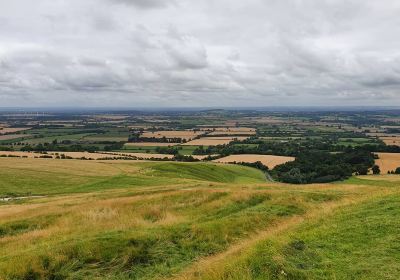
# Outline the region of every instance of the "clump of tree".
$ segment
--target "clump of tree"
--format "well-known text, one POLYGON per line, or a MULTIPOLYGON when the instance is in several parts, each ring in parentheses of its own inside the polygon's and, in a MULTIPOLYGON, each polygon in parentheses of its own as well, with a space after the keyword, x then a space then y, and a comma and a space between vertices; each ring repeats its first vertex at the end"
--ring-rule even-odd
POLYGON ((369 169, 374 167, 374 155, 370 152, 359 150, 354 150, 350 152, 333 154, 319 151, 313 151, 300 154, 294 161, 279 165, 274 168, 272 174, 276 179, 283 182, 296 184, 323 183, 347 179, 354 174, 367 174, 369 169))

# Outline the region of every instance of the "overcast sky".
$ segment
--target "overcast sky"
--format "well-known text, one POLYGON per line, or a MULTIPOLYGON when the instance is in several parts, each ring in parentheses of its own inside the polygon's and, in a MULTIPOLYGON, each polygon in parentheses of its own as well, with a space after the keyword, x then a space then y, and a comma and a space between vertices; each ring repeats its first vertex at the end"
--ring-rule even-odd
POLYGON ((317 105, 400 105, 400 0, 199 0, 5 0, 0 2, 0 106, 98 106, 149 107, 238 106, 317 105))

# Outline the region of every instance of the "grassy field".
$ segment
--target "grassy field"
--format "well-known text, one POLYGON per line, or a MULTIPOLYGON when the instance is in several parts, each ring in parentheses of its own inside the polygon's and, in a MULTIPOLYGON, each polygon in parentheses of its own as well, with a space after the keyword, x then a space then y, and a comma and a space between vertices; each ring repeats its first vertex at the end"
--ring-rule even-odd
POLYGON ((94 161, 0 158, 0 197, 32 196, 24 199, 0 200, 0 279, 398 279, 400 275, 400 256, 397 243, 400 237, 398 217, 400 213, 400 182, 387 175, 381 176, 353 178, 343 183, 295 186, 275 183, 266 183, 264 174, 258 170, 242 166, 205 163, 144 162, 128 161, 94 161))

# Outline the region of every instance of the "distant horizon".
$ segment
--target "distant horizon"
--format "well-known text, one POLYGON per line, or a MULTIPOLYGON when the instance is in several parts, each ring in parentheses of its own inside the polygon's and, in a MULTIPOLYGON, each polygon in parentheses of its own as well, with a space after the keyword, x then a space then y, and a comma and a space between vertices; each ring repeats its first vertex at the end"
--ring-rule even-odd
POLYGON ((83 107, 74 106, 54 107, 56 106, 40 107, 0 107, 0 112, 23 112, 36 113, 41 111, 48 112, 69 112, 73 111, 82 112, 100 112, 108 111, 112 112, 147 111, 152 111, 156 112, 165 111, 214 111, 222 110, 231 111, 283 111, 281 112, 290 111, 299 111, 303 112, 312 111, 385 111, 400 110, 400 106, 374 106, 370 105, 362 106, 353 106, 349 105, 337 106, 331 106, 327 105, 323 106, 314 105, 306 106, 287 106, 283 105, 281 106, 268 106, 260 107, 252 106, 240 107, 236 106, 228 107, 218 106, 180 107, 164 106, 166 107, 146 107, 142 106, 134 107, 93 107, 81 106, 83 107))

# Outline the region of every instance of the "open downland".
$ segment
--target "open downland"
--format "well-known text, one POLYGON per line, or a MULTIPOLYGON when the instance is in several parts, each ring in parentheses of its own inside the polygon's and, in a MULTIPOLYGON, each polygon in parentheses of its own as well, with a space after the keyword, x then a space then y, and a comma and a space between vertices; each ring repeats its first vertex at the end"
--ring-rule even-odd
POLYGON ((372 180, 357 178, 340 183, 301 186, 266 183, 262 171, 242 166, 202 163, 55 160, 42 159, 0 158, 0 196, 27 196, 38 195, 42 197, 0 202, 0 279, 240 279, 399 279, 400 265, 397 244, 400 237, 398 217, 400 209, 400 183, 377 176, 372 180))

